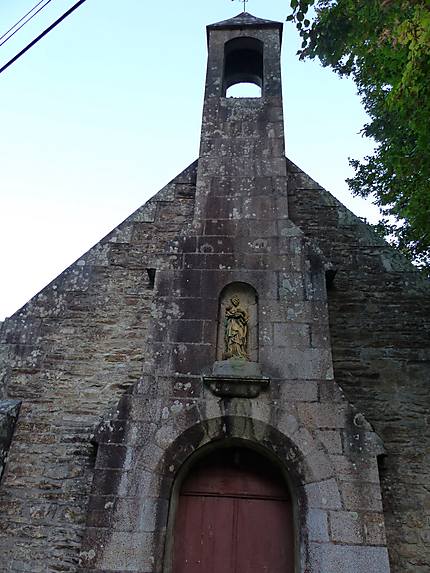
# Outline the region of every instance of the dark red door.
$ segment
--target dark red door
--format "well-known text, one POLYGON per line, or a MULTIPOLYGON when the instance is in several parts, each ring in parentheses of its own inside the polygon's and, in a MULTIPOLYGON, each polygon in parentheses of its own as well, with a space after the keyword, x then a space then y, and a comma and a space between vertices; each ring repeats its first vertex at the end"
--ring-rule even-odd
POLYGON ((294 550, 291 500, 281 475, 266 459, 250 450, 239 448, 228 448, 219 450, 205 459, 194 467, 184 482, 180 494, 174 530, 173 573, 294 573, 294 550))

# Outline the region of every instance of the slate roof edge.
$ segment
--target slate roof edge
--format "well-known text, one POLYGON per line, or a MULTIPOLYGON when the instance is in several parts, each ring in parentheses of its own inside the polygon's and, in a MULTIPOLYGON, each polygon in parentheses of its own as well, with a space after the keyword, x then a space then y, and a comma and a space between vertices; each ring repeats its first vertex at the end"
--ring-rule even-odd
POLYGON ((209 42, 209 35, 211 31, 216 30, 223 29, 252 28, 275 28, 279 29, 281 41, 282 39, 283 23, 281 22, 262 19, 255 17, 249 13, 243 12, 233 18, 207 25, 206 27, 207 33, 207 39, 209 42))

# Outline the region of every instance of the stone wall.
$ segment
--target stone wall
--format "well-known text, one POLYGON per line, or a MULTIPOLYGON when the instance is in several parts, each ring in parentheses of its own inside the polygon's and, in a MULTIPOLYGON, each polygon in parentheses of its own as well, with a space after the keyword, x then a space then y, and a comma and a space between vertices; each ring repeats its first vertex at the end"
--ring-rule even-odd
POLYGON ((159 572, 168 567, 171 557, 166 535, 174 519, 175 498, 178 494, 177 484, 196 456, 222 443, 233 443, 258 449, 272 460, 278 460, 280 468, 288 474, 295 507, 296 524, 297 571, 313 573, 341 573, 347 570, 362 573, 373 570, 383 573, 389 572, 376 459, 380 445, 366 422, 354 425, 355 414, 340 396, 333 400, 333 383, 314 383, 327 391, 321 402, 309 392, 310 381, 291 394, 292 382, 276 380, 271 389, 255 399, 223 398, 215 396, 192 374, 170 382, 165 375, 163 387, 146 380, 121 402, 117 418, 100 429, 100 444, 91 499, 87 534, 82 553, 82 573, 119 572, 159 572))
MULTIPOLYGON (((191 233, 196 165, 192 167, 83 257, 2 326, 3 380, 8 383, 9 398, 24 400, 6 474, 0 488, 2 541, 0 562, 5 571, 76 571, 83 533, 95 459, 92 433, 101 418, 111 419, 109 438, 103 428, 99 436, 101 444, 117 445, 116 456, 124 443, 124 423, 112 407, 131 389, 149 397, 148 377, 139 386, 143 361, 150 366, 147 330, 152 311, 153 291, 147 269, 157 269, 156 286, 167 294, 170 289, 187 287, 189 293, 201 288, 201 271, 189 268, 185 285, 178 275, 180 235, 191 233), (165 287, 159 271, 172 274, 165 287)), ((426 481, 428 444, 426 387, 423 372, 428 344, 423 302, 428 295, 428 285, 401 257, 370 232, 369 228, 294 166, 289 163, 289 207, 292 219, 318 246, 326 260, 338 270, 329 293, 329 311, 335 376, 349 399, 366 415, 383 439, 388 454, 381 465, 384 509, 393 571, 427 572, 429 562, 426 481)), ((330 530, 337 544, 356 544, 370 539, 380 528, 361 507, 365 520, 356 522, 356 508, 315 508, 319 518, 308 526, 312 532, 319 522, 317 550, 330 530)), ((173 385, 161 377, 157 384, 157 393, 167 392, 166 408, 181 419, 183 406, 201 400, 200 378, 176 378, 173 385)), ((311 405, 318 395, 329 403, 337 399, 326 384, 318 388, 308 381, 304 386, 291 382, 287 385, 289 400, 305 400, 301 411, 311 420, 322 420, 322 413, 311 405)), ((337 458, 336 475, 343 471, 339 455, 348 444, 326 418, 324 430, 313 428, 323 446, 316 446, 316 451, 328 451, 337 458)), ((249 249, 273 243, 273 226, 254 220, 243 224, 257 233, 249 249)), ((226 219, 214 227, 212 213, 206 227, 218 242, 220 229, 228 237, 237 224, 226 219)), ((91 525, 110 518, 95 497, 92 501, 91 525)), ((112 469, 103 449, 97 467, 111 479, 112 469)), ((277 321, 272 304, 263 308, 277 321)), ((160 441, 165 430, 163 424, 155 430, 160 441)), ((230 406, 229 415, 237 416, 236 406, 230 406)), ((206 390, 203 402, 212 409, 206 390)), ((201 244, 216 244, 206 236, 201 244)), ((226 188, 218 185, 221 201, 226 188)), ((279 336, 279 331, 271 329, 269 337, 279 336)), ((163 408, 154 403, 163 421, 163 408)), ((284 424, 294 423, 288 413, 284 424)), ((350 436, 357 427, 353 425, 346 433, 350 436)))
MULTIPOLYGON (((346 569, 366 573, 371 563, 377 562, 378 573, 389 573, 376 455, 382 451, 380 442, 363 416, 349 406, 333 379, 323 265, 304 236, 279 207, 287 189, 281 187, 279 177, 251 177, 245 173, 229 176, 205 170, 198 178, 201 205, 198 220, 173 242, 178 259, 174 267, 160 269, 155 287, 148 343, 152 359, 144 363, 142 380, 120 402, 117 415, 101 427, 87 532, 82 553, 82 573, 107 572, 160 573, 171 558, 167 533, 174 518, 174 492, 184 466, 205 447, 236 441, 270 455, 289 476, 292 496, 295 501, 297 570, 312 573, 339 573, 346 569), (228 284, 233 293, 235 283, 251 285, 258 294, 259 314, 258 365, 270 386, 250 398, 231 391, 214 393, 204 381, 224 380, 217 373, 216 341, 219 321, 220 296, 228 284)), ((236 109, 235 117, 257 122, 265 102, 236 109)), ((224 153, 222 141, 215 147, 219 156, 234 161, 236 156, 224 153)))
MULTIPOLYGON (((7 392, 6 389, 7 374, 7 370, 5 366, 3 366, 3 367, 0 374, 0 400, 1 400, 6 397, 7 392)), ((4 323, 0 320, 0 333, 4 323)), ((5 353, 2 354, 3 359, 3 361, 6 357, 5 353)))
POLYGON ((16 400, 0 400, 0 483, 3 473, 6 464, 10 446, 12 439, 20 407, 20 402, 16 400))
POLYGON ((369 227, 289 161, 289 201, 291 218, 307 236, 313 239, 337 271, 329 296, 330 327, 335 377, 349 399, 370 421, 384 442, 387 454, 380 461, 385 516, 392 569, 394 573, 424 573, 430 570, 430 499, 428 485, 430 470, 429 385, 430 284, 402 256, 374 234, 369 227))
POLYGON ((169 570, 171 539, 167 532, 175 517, 175 496, 181 476, 204 449, 238 442, 263 452, 288 475, 291 494, 295 504, 296 571, 312 573, 368 572, 373 565, 379 573, 389 573, 377 460, 383 447, 363 415, 349 405, 333 378, 324 255, 289 218, 286 161, 284 155, 282 102, 279 64, 280 40, 279 27, 261 29, 258 24, 246 32, 264 43, 265 74, 261 99, 231 100, 222 96, 223 45, 245 33, 240 26, 225 24, 209 34, 209 57, 200 154, 196 186, 196 206, 193 224, 171 244, 177 258, 174 265, 161 269, 155 286, 148 342, 150 360, 144 362, 142 380, 120 402, 117 415, 101 427, 87 531, 82 552, 82 573, 160 573, 169 570), (237 363, 231 363, 217 351, 217 332, 225 317, 218 314, 223 305, 223 293, 228 291, 258 302, 258 344, 253 361, 245 361, 247 378, 237 363), (252 396, 244 395, 241 378, 258 389, 252 396))
POLYGON ((157 269, 171 261, 167 245, 193 216, 196 165, 194 164, 70 267, 2 325, 0 351, 0 373, 10 399, 23 400, 6 470, 0 488, 0 570, 6 572, 76 571, 95 459, 95 447, 92 436, 102 417, 106 419, 120 397, 139 380, 147 346, 146 340, 153 288, 147 269, 157 269))

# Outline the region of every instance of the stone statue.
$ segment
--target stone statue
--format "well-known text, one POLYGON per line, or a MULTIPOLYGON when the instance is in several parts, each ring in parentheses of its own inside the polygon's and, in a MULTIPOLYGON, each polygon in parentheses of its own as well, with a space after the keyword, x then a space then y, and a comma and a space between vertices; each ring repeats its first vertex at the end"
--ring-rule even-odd
POLYGON ((248 330, 249 316, 247 311, 240 306, 240 298, 235 294, 230 300, 231 304, 225 309, 225 336, 224 334, 225 346, 224 359, 235 358, 241 358, 249 361, 248 352, 248 330))

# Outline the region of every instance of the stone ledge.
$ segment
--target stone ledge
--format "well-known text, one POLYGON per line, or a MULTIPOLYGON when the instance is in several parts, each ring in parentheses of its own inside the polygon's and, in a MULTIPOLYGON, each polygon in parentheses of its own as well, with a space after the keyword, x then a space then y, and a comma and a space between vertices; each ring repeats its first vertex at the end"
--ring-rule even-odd
POLYGON ((255 398, 259 396, 261 392, 267 388, 270 382, 269 377, 240 377, 240 378, 232 376, 203 376, 203 382, 211 391, 215 396, 226 397, 255 398))

